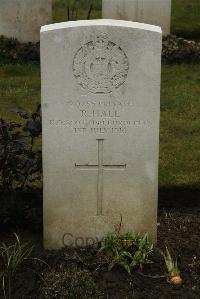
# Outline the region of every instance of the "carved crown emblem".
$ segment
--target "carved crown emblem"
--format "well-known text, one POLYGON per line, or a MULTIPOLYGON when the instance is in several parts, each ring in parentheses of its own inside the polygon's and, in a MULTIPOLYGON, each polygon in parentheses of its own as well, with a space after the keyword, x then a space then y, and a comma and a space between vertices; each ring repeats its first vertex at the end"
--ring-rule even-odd
POLYGON ((112 92, 116 88, 120 87, 125 81, 128 73, 129 66, 128 59, 122 48, 111 41, 106 33, 102 33, 97 35, 94 40, 90 41, 82 46, 77 52, 74 57, 73 64, 73 72, 75 77, 77 81, 83 88, 88 90, 93 93, 99 93, 106 94, 112 92))

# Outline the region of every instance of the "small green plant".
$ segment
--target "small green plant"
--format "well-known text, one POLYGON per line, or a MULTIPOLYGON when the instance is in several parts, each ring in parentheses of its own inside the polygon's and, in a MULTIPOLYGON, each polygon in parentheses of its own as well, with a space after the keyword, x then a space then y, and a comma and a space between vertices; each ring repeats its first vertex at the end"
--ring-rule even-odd
POLYGON ((143 235, 139 234, 135 234, 131 232, 124 234, 116 233, 112 234, 108 234, 102 243, 99 251, 105 253, 108 257, 109 261, 108 270, 112 270, 114 266, 119 266, 126 270, 130 275, 133 269, 139 266, 142 271, 144 266, 144 265, 151 263, 150 257, 153 252, 153 244, 150 244, 149 238, 147 233, 143 235))
POLYGON ((22 243, 19 238, 17 234, 14 234, 16 239, 16 242, 12 245, 7 245, 3 242, 0 248, 0 257, 2 261, 2 270, 0 273, 0 278, 2 279, 2 283, 4 298, 6 299, 6 298, 10 299, 11 297, 11 290, 12 280, 19 268, 30 255, 32 251, 33 247, 30 247, 29 243, 26 242, 22 243))
POLYGON ((177 260, 173 258, 170 252, 166 246, 165 252, 166 253, 162 252, 160 253, 163 255, 167 269, 168 272, 167 277, 167 281, 171 284, 179 286, 182 285, 182 280, 180 276, 180 271, 178 267, 177 260))
POLYGON ((45 272, 41 273, 40 291, 42 298, 47 299, 74 299, 78 298, 85 299, 99 298, 97 292, 95 284, 89 272, 85 270, 77 270, 75 267, 66 271, 61 272, 54 269, 49 271, 49 269, 45 272))

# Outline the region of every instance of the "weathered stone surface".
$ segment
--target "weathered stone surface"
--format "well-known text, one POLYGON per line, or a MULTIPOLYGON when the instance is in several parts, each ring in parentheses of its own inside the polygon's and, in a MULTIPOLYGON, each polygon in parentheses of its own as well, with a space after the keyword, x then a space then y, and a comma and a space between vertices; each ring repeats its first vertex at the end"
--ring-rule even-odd
POLYGON ((170 34, 171 14, 171 0, 102 0, 102 17, 105 19, 118 19, 144 23, 161 26, 163 35, 167 35, 170 34))
POLYGON ((52 18, 52 0, 0 0, 0 35, 3 35, 7 37, 17 38, 20 42, 38 42, 40 37, 40 30, 41 26, 45 25, 50 23, 52 18))
POLYGON ((106 233, 114 231, 119 225, 122 216, 122 231, 149 232, 152 239, 156 241, 157 191, 158 171, 160 82, 161 38, 161 31, 159 27, 131 22, 108 20, 93 20, 62 23, 42 27, 41 34, 42 92, 43 126, 43 156, 44 178, 44 239, 46 248, 59 248, 65 245, 86 245, 90 241, 99 241, 106 233))

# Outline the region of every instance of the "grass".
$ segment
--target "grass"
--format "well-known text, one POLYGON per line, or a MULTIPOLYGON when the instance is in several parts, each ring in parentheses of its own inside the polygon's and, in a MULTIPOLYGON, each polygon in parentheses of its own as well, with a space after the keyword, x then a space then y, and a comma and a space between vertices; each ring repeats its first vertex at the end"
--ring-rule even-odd
POLYGON ((88 17, 89 11, 91 7, 91 10, 90 19, 96 19, 101 18, 101 0, 53 0, 53 21, 56 22, 61 22, 66 21, 70 19, 70 20, 87 19, 88 17), (68 12, 68 6, 70 9, 69 14, 68 12), (69 19, 68 14, 70 17, 69 19))
MULTIPOLYGON (((199 96, 200 92, 200 65, 184 65, 163 66, 162 71, 161 106, 160 154, 160 167, 159 182, 160 186, 169 186, 196 185, 200 183, 200 174, 198 166, 200 161, 200 124, 199 120, 200 106, 199 96)), ((35 65, 8 65, 0 68, 0 117, 12 119, 16 116, 7 111, 15 105, 32 112, 40 101, 40 75, 39 66, 35 65)))
POLYGON ((29 65, 7 65, 0 68, 0 116, 6 118, 13 119, 15 115, 9 111, 10 108, 15 107, 20 107, 29 111, 33 111, 40 102, 40 73, 39 66, 31 64, 29 65))
MULTIPOLYGON (((159 180, 160 186, 173 185, 179 186, 186 185, 197 185, 200 181, 200 174, 198 168, 198 164, 200 161, 200 126, 198 118, 200 111, 199 95, 200 93, 200 65, 185 65, 163 66, 162 71, 161 111, 160 150, 160 171, 159 180)), ((8 65, 0 68, 0 116, 9 119, 14 119, 18 117, 7 111, 11 108, 17 106, 32 112, 40 101, 40 71, 37 65, 30 64, 28 65, 8 65)), ((172 0, 172 32, 184 36, 200 36, 200 0, 172 0)), ((53 0, 54 22, 67 20, 68 16, 67 10, 67 6, 73 7, 73 3, 78 2, 80 9, 73 14, 78 19, 83 19, 87 18, 89 8, 92 3, 91 18, 101 18, 101 0, 53 0)), ((72 9, 69 13, 72 14, 72 9)))
POLYGON ((196 38, 200 39, 200 1, 198 0, 172 0, 172 33, 182 37, 192 38, 196 38))
POLYGON ((165 66, 162 70, 161 106, 161 119, 160 142, 160 186, 173 185, 179 186, 184 185, 196 185, 200 183, 200 174, 199 170, 200 154, 200 124, 199 120, 200 106, 199 96, 200 92, 200 66, 196 65, 179 65, 175 66, 165 66))
MULTIPOLYGON (((172 7, 171 32, 179 36, 190 38, 195 38, 200 39, 200 0, 172 0, 172 7)), ((53 22, 62 22, 68 20, 68 14, 67 9, 68 5, 71 8, 70 13, 70 19, 82 19, 87 19, 89 9, 92 3, 92 9, 90 19, 94 19, 101 18, 101 6, 102 0, 53 0, 53 22), (73 18, 72 17, 72 9, 73 5, 75 7, 74 11, 73 18), (78 7, 78 13, 76 8, 78 7)))

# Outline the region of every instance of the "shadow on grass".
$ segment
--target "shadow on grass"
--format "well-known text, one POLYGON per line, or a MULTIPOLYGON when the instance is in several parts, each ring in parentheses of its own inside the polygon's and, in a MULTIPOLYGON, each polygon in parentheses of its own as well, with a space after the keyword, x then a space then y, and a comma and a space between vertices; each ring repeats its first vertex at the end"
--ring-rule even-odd
MULTIPOLYGON (((42 208, 43 204, 42 193, 42 189, 36 189, 23 192, 11 192, 9 193, 1 192, 0 197, 0 232, 21 229, 29 230, 33 232, 42 233, 43 212, 42 208)), ((159 188, 159 203, 158 201, 159 210, 165 209, 166 210, 176 210, 182 212, 186 212, 189 210, 192 214, 192 212, 200 209, 200 186, 196 185, 192 186, 165 186, 159 188)))
POLYGON ((41 233, 43 227, 42 226, 43 218, 42 216, 43 212, 42 205, 43 207, 42 193, 42 189, 37 188, 24 191, 20 191, 0 192, 0 231, 7 232, 20 229, 31 230, 29 231, 41 233))
POLYGON ((179 210, 181 211, 191 209, 199 209, 200 207, 200 186, 198 185, 189 186, 185 185, 186 186, 164 186, 159 188, 159 209, 163 209, 179 210))

